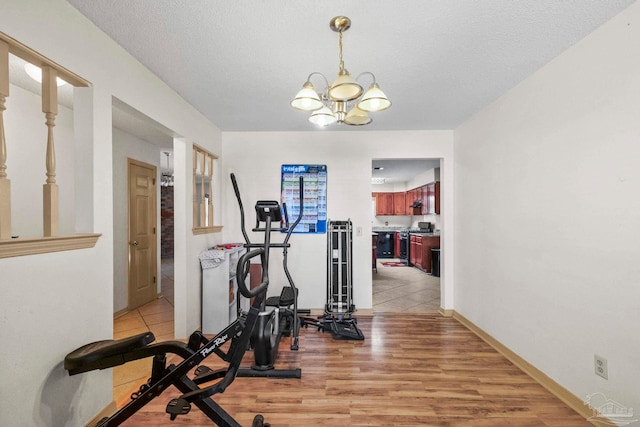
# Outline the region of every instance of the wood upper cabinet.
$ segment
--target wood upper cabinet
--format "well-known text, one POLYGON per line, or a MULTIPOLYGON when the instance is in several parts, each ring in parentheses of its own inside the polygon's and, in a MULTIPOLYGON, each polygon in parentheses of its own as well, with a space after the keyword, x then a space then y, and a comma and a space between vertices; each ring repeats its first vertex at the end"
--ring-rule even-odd
POLYGON ((440 214, 440 182, 433 182, 425 186, 425 201, 423 207, 423 211, 426 214, 440 214))
POLYGON ((376 216, 385 215, 385 216, 394 215, 415 215, 440 214, 440 182, 435 182, 404 192, 373 192, 372 195, 376 200, 376 216), (422 202, 422 208, 412 208, 414 202, 422 202))
POLYGON ((405 209, 405 215, 413 215, 413 208, 411 207, 415 201, 416 193, 415 189, 406 192, 405 203, 406 204, 405 209))
POLYGON ((393 205, 394 209, 393 211, 394 215, 406 215, 406 192, 397 192, 393 194, 393 205))
POLYGON ((376 215, 394 215, 394 201, 393 199, 394 193, 382 192, 377 192, 372 194, 376 200, 376 215))
POLYGON ((421 187, 420 188, 421 192, 422 210, 422 214, 424 215, 429 214, 429 185, 425 185, 421 187))
POLYGON ((417 215, 440 214, 440 182, 433 182, 411 190, 406 192, 406 203, 407 208, 406 213, 408 215, 417 215), (422 202, 422 207, 414 209, 410 207, 416 201, 422 202))

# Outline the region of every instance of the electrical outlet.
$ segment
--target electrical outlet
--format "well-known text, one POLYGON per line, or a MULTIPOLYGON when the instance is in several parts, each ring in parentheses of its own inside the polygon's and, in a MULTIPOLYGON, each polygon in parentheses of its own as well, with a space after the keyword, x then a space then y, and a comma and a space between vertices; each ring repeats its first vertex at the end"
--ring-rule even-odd
POLYGON ((595 374, 605 379, 608 379, 608 371, 607 360, 603 357, 596 355, 594 355, 595 374))
POLYGON ((362 236, 363 232, 363 231, 362 227, 358 226, 360 227, 356 227, 356 235, 357 237, 362 236))

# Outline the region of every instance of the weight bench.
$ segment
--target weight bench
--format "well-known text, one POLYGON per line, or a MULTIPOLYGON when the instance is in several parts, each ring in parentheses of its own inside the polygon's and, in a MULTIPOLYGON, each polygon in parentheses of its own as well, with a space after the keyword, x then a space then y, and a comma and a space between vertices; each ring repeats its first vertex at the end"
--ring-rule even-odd
MULTIPOLYGON (((263 243, 251 245, 250 250, 242 255, 238 261, 236 271, 239 292, 246 298, 254 298, 248 313, 239 313, 239 317, 210 340, 199 331, 192 332, 187 343, 176 341, 153 343, 155 338, 151 331, 118 340, 103 340, 83 345, 65 356, 64 365, 70 376, 94 370, 110 368, 138 359, 153 357, 151 376, 148 381, 140 386, 139 390, 131 395, 131 400, 114 414, 99 421, 97 426, 102 427, 118 426, 172 385, 183 394, 167 403, 166 410, 172 420, 189 412, 193 403, 217 425, 225 427, 240 427, 239 423, 210 397, 216 394, 223 393, 236 377, 245 352, 249 346, 251 335, 266 297, 269 281, 268 276, 271 226, 274 213, 265 217, 265 237, 263 243), (262 271, 261 283, 253 289, 248 288, 246 282, 251 259, 260 256, 262 271), (215 370, 200 365, 212 352, 229 364, 227 368, 215 370), (179 363, 167 365, 167 354, 173 354, 183 359, 179 363), (198 385, 214 382, 211 386, 202 387, 198 385), (192 379, 187 375, 196 367, 192 379), (230 342, 226 352, 221 348, 230 342)), ((269 426, 261 415, 255 415, 252 427, 269 426)), ((242 206, 235 178, 231 173, 231 180, 242 212, 242 206)))
POLYGON ((231 427, 241 426, 214 401, 207 398, 217 393, 222 393, 233 380, 248 343, 251 330, 247 328, 248 318, 257 316, 257 309, 252 307, 254 313, 235 321, 212 339, 208 339, 198 331, 192 334, 187 344, 179 341, 170 341, 153 344, 155 338, 152 332, 148 332, 117 340, 106 340, 94 342, 83 346, 65 356, 64 365, 70 376, 94 370, 114 367, 131 361, 153 356, 151 378, 131 395, 132 400, 126 405, 110 417, 104 418, 97 423, 98 427, 116 426, 120 424, 169 387, 174 386, 183 393, 180 397, 170 401, 166 408, 171 420, 190 411, 192 402, 217 425, 231 427), (229 368, 214 371, 204 366, 198 366, 210 353, 215 353, 225 361, 230 361, 229 368), (181 363, 167 365, 167 354, 174 354, 182 358, 181 363), (210 387, 201 388, 197 385, 223 378, 210 387), (220 348, 230 340, 232 345, 226 353, 220 348), (198 367, 193 378, 189 378, 187 375, 194 366, 198 367))

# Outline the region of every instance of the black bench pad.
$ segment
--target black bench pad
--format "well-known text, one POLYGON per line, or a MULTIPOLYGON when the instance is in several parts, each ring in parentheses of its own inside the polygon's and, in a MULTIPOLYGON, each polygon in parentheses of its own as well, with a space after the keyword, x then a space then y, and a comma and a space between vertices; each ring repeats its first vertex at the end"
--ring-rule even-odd
POLYGON ((282 307, 287 307, 293 304, 296 296, 291 286, 286 286, 282 288, 280 296, 273 296, 266 299, 265 306, 282 307))
POLYGON ((128 352, 134 351, 145 347, 154 341, 155 337, 152 332, 146 332, 137 335, 117 340, 103 340, 87 344, 73 351, 66 356, 64 362, 64 368, 72 375, 97 369, 104 369, 122 364, 126 362, 123 355, 128 352))

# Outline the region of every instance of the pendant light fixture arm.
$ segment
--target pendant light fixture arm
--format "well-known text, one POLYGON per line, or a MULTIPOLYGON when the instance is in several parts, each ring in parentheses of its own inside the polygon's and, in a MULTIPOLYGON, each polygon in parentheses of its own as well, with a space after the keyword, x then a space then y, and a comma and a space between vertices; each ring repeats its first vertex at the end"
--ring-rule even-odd
POLYGON ((328 79, 320 72, 313 72, 307 77, 307 82, 311 83, 310 82, 312 76, 317 75, 321 76, 324 82, 324 88, 325 88, 323 92, 318 94, 320 94, 324 99, 326 96, 326 94, 329 87, 328 79))
POLYGON ((372 72, 366 71, 364 71, 357 75, 356 80, 356 81, 360 81, 360 79, 362 76, 367 74, 371 76, 373 81, 372 85, 373 84, 376 84, 376 80, 375 76, 372 72))

